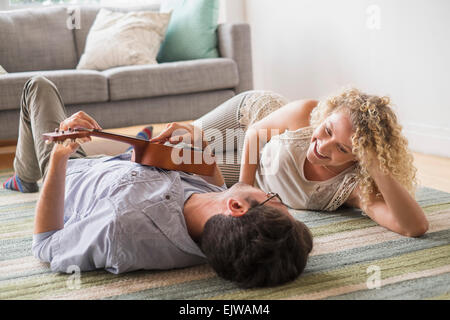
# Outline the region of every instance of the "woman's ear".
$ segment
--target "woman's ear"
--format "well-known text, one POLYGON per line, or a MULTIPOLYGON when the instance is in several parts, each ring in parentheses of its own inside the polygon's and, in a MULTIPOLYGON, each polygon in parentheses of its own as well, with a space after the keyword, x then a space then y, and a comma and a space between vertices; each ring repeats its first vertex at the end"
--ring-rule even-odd
POLYGON ((248 203, 244 201, 237 199, 232 198, 228 198, 226 204, 226 214, 229 215, 236 217, 239 217, 243 215, 248 211, 249 207, 248 203))

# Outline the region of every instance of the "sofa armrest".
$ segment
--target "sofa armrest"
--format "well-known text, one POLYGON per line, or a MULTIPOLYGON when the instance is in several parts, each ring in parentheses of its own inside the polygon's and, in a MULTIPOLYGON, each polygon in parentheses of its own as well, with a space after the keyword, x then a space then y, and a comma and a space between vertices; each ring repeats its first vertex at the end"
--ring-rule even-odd
POLYGON ((237 63, 239 78, 239 83, 235 88, 235 93, 237 94, 241 92, 253 89, 252 55, 251 48, 251 44, 250 25, 245 23, 224 23, 219 25, 217 30, 218 40, 218 47, 220 56, 233 59, 237 63))

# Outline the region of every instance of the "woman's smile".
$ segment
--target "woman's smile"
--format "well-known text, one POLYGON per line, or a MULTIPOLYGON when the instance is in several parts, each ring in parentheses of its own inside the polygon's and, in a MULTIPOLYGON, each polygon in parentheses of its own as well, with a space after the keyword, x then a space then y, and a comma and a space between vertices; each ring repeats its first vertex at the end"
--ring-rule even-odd
POLYGON ((322 159, 327 159, 329 158, 325 156, 320 153, 319 152, 317 148, 317 140, 315 140, 315 144, 313 150, 314 150, 314 154, 315 154, 317 158, 322 159))

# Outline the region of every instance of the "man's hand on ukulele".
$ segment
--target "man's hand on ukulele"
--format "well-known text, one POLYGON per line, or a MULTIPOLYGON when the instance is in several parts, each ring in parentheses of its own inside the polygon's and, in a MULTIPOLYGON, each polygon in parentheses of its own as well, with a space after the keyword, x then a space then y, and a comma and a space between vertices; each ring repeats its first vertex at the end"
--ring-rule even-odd
POLYGON ((167 124, 164 130, 157 136, 149 140, 150 142, 155 143, 162 143, 169 142, 172 144, 177 144, 181 142, 188 144, 194 145, 194 147, 201 147, 203 149, 208 145, 208 141, 204 140, 204 135, 202 130, 190 124, 182 124, 175 122, 167 124))
MULTIPOLYGON (((96 129, 103 130, 99 125, 93 118, 83 111, 79 111, 66 119, 60 123, 59 127, 59 131, 69 131, 69 128, 73 130, 79 128, 96 129)), ((82 138, 78 138, 74 141, 67 139, 63 142, 55 144, 52 150, 52 155, 57 158, 68 159, 77 149, 81 144, 92 140, 90 137, 84 137, 82 138)))
MULTIPOLYGON (((77 150, 80 145, 81 142, 77 139, 79 141, 72 141, 68 139, 61 143, 55 143, 52 150, 52 157, 57 157, 55 158, 66 160, 77 150)), ((85 139, 87 138, 82 138, 85 139)))
MULTIPOLYGON (((95 129, 102 130, 102 129, 96 121, 90 116, 86 113, 82 111, 79 111, 71 116, 60 123, 59 130, 62 131, 66 131, 70 129, 68 128, 75 129, 80 128, 95 129)), ((91 137, 84 137, 86 138, 82 138, 83 142, 91 141, 91 137)))

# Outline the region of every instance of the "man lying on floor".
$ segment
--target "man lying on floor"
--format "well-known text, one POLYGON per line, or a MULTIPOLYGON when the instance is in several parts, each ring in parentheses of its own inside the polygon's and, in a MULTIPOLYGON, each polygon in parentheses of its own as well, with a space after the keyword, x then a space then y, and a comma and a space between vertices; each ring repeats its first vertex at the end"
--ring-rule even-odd
POLYGON ((41 135, 57 128, 64 130, 80 127, 101 129, 97 122, 84 112, 79 112, 67 118, 62 100, 54 84, 42 77, 33 77, 25 85, 22 97, 18 144, 14 164, 15 174, 6 185, 23 192, 38 192, 36 181, 43 177, 44 181, 36 209, 32 251, 39 260, 50 263, 52 271, 71 272, 75 266, 84 271, 102 268, 115 274, 142 269, 168 269, 185 267, 209 262, 218 275, 246 287, 278 285, 296 278, 304 270, 312 245, 312 236, 307 227, 292 217, 283 203, 275 196, 268 197, 263 191, 240 182, 227 189, 217 164, 214 177, 206 177, 142 165, 129 161, 132 155, 128 152, 114 157, 88 157, 78 143, 47 145, 41 135))

